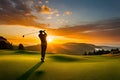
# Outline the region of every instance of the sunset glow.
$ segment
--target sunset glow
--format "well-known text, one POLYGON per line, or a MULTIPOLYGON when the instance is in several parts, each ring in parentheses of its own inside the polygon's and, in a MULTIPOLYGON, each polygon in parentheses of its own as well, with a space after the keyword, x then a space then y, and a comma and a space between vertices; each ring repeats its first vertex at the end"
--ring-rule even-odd
POLYGON ((120 80, 120 40, 120 0, 0 0, 0 73, 0 80, 120 80))
POLYGON ((48 35, 47 40, 49 44, 54 43, 66 43, 70 42, 85 43, 98 44, 103 45, 101 44, 112 45, 120 45, 120 36, 119 38, 120 30, 120 12, 119 1, 113 1, 115 0, 107 1, 102 0, 94 2, 93 0, 89 1, 90 0, 78 0, 72 1, 66 0, 60 1, 62 0, 15 0, 17 1, 11 0, 13 1, 2 0, 0 3, 0 36, 4 36, 6 38, 12 43, 16 45, 20 43, 27 45, 39 44, 40 42, 38 35, 40 33, 37 33, 25 36, 25 38, 22 37, 23 34, 26 34, 34 32, 38 32, 42 29, 46 30, 47 34, 48 35), (112 13, 112 14, 109 13, 113 12, 112 13), (75 5, 73 6, 70 5, 75 5))
POLYGON ((47 36, 47 40, 50 44, 50 42, 54 42, 54 36, 47 36))

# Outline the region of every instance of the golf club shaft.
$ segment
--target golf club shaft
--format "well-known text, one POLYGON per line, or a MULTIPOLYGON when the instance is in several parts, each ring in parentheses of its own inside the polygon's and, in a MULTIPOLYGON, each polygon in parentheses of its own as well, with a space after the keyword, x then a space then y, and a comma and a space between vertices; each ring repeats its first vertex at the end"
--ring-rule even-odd
POLYGON ((37 32, 27 33, 29 34, 25 34, 22 36, 24 39, 25 36, 33 34, 38 33, 38 30, 37 32))
POLYGON ((38 31, 37 32, 27 33, 29 34, 24 34, 26 37, 26 35, 30 35, 33 34, 38 33, 38 31))

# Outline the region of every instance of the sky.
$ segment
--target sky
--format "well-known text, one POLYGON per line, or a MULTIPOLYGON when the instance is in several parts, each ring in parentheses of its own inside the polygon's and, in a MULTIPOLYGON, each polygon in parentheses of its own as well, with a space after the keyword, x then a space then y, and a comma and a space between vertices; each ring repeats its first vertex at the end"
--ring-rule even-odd
POLYGON ((0 0, 0 36, 4 36, 6 38, 12 43, 16 45, 20 43, 21 43, 25 45, 30 45, 39 44, 40 42, 38 37, 38 33, 33 34, 25 37, 26 38, 22 38, 22 35, 38 31, 42 29, 45 29, 48 34, 48 39, 50 44, 53 43, 63 43, 70 42, 85 43, 89 43, 99 45, 103 45, 120 46, 120 36, 119 38, 120 30, 120 1, 118 0, 0 0))

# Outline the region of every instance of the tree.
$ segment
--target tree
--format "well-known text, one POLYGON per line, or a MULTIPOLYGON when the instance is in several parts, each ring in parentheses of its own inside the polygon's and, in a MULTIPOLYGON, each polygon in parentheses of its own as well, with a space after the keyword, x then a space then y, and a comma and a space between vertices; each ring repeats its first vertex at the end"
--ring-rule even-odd
POLYGON ((87 55, 87 52, 85 52, 84 55, 87 55))
POLYGON ((20 50, 24 50, 24 48, 23 44, 19 44, 18 49, 20 50))

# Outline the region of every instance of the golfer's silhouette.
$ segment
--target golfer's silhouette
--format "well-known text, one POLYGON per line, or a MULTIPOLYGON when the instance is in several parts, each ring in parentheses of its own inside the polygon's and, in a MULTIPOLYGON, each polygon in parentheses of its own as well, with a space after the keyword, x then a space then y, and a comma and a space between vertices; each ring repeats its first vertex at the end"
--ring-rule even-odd
POLYGON ((39 35, 38 35, 41 41, 41 61, 44 62, 46 49, 47 47, 47 40, 46 39, 47 35, 45 31, 41 30, 39 31, 39 35))

